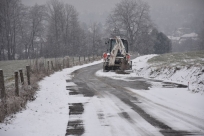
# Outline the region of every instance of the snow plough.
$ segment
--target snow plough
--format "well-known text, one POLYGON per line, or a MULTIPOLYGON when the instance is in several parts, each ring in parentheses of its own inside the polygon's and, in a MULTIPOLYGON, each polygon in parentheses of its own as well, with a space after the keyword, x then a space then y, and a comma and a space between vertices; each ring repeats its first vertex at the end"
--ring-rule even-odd
POLYGON ((128 70, 132 69, 132 62, 130 60, 130 54, 128 52, 128 41, 124 39, 119 37, 120 36, 116 36, 116 38, 109 38, 105 43, 107 46, 107 52, 104 52, 103 55, 103 70, 104 72, 112 70, 122 70, 120 71, 128 70))

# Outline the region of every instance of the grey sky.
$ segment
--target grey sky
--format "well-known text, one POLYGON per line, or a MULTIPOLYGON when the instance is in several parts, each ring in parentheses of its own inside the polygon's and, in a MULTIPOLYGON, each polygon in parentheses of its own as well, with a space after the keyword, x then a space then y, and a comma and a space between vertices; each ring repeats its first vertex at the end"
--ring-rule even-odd
MULTIPOLYGON (((165 31, 163 32, 168 31, 177 27, 181 27, 182 23, 183 23, 183 19, 185 19, 184 23, 186 22, 190 22, 193 17, 190 17, 192 13, 192 16, 199 16, 194 14, 203 12, 204 14, 204 0, 142 0, 147 2, 150 6, 150 14, 153 21, 158 27, 160 30, 165 31)), ((73 5, 77 10, 79 13, 80 20, 83 22, 89 23, 95 21, 104 23, 106 19, 107 16, 114 7, 116 3, 120 2, 122 0, 61 0, 67 3, 73 5)), ((22 1, 25 5, 29 5, 31 6, 35 4, 35 3, 40 4, 45 4, 47 0, 22 0, 22 1)), ((202 18, 204 17, 203 13, 202 15, 201 13, 202 18)))
MULTIPOLYGON (((114 7, 116 3, 120 2, 122 0, 60 0, 63 1, 66 3, 68 3, 75 6, 80 13, 85 11, 88 12, 95 12, 100 13, 109 10, 114 7)), ((203 8, 204 4, 204 0, 142 0, 145 1, 149 4, 152 9, 159 7, 163 7, 170 6, 168 7, 175 6, 179 8, 199 8, 203 8)), ((22 0, 23 3, 27 5, 33 5, 36 3, 41 4, 45 4, 47 0, 22 0)))
MULTIPOLYGON (((121 0, 60 0, 62 1, 69 4, 74 5, 78 12, 82 13, 85 12, 92 12, 101 13, 110 9, 114 7, 115 3, 119 2, 121 0)), ((22 0, 23 3, 27 5, 34 5, 36 3, 41 4, 45 4, 47 0, 22 0)))

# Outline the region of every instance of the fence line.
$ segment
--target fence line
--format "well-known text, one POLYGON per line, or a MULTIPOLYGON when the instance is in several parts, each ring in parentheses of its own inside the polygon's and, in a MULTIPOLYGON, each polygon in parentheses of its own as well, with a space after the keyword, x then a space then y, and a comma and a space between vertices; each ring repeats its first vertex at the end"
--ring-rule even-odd
MULTIPOLYGON (((72 59, 70 57, 64 58, 63 58, 61 63, 55 59, 55 66, 52 60, 47 60, 47 64, 46 61, 46 59, 43 60, 43 62, 38 60, 39 59, 33 60, 33 66, 30 59, 30 65, 27 65, 26 68, 26 72, 27 84, 30 85, 32 84, 30 79, 31 74, 42 72, 47 74, 48 75, 53 72, 56 71, 62 70, 64 68, 68 68, 76 65, 80 65, 97 60, 101 59, 101 57, 92 55, 94 56, 91 58, 89 55, 86 59, 85 55, 83 60, 82 60, 79 55, 78 62, 76 57, 72 57, 72 59), (71 62, 70 60, 72 60, 72 63, 71 62)), ((25 81, 23 71, 21 68, 19 71, 15 71, 14 73, 15 89, 15 95, 18 96, 20 95, 19 90, 19 81, 20 81, 22 86, 26 85, 25 84, 25 81)), ((3 70, 0 69, 0 87, 1 99, 5 98, 6 94, 5 87, 5 82, 4 77, 3 70)))
POLYGON ((5 88, 4 79, 3 70, 0 69, 0 86, 1 94, 1 98, 4 98, 5 96, 5 88))

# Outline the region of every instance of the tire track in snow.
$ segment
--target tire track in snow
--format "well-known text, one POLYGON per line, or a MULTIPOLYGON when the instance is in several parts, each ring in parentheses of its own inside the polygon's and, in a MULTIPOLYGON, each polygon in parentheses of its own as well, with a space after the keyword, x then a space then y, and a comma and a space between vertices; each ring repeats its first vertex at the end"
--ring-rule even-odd
MULTIPOLYGON (((199 132, 201 129, 204 133, 204 126, 203 128, 204 120, 194 116, 188 114, 178 110, 168 107, 165 106, 154 102, 140 95, 130 91, 131 96, 132 95, 135 95, 140 96, 140 101, 143 103, 139 104, 143 107, 145 107, 146 111, 150 114, 154 114, 150 112, 152 111, 147 109, 150 109, 153 107, 158 110, 157 111, 157 112, 161 112, 170 118, 176 120, 180 123, 184 125, 186 125, 190 128, 196 128, 197 130, 197 132, 195 131, 191 133, 191 135, 195 134, 196 135, 204 135, 202 132, 199 132)), ((162 118, 160 117, 155 117, 158 118, 162 118)), ((157 116, 156 114, 153 116, 157 116)), ((167 122, 166 122, 166 123, 170 124, 167 122)), ((170 123, 171 125, 171 122, 170 123)))
MULTIPOLYGON (((131 118, 126 118, 129 116, 128 112, 124 111, 127 109, 122 110, 118 107, 116 102, 110 101, 112 99, 107 99, 106 92, 112 91, 116 89, 115 88, 107 84, 102 82, 97 78, 96 78, 94 74, 97 69, 98 71, 98 66, 94 66, 82 69, 81 69, 74 72, 75 76, 74 75, 73 82, 75 83, 81 88, 87 88, 85 89, 92 92, 96 95, 102 100, 104 99, 109 100, 109 103, 103 101, 103 104, 102 104, 104 108, 97 110, 100 111, 109 111, 108 109, 113 110, 111 109, 117 108, 114 110, 118 112, 111 115, 115 115, 111 117, 107 117, 109 116, 103 112, 104 115, 103 118, 110 123, 107 124, 111 127, 111 134, 114 135, 131 135, 135 133, 136 131, 136 135, 153 135, 153 132, 149 131, 144 124, 145 124, 150 127, 153 127, 150 129, 156 129, 154 130, 157 134, 155 135, 158 135, 159 131, 152 126, 147 122, 144 120, 141 122, 141 116, 137 115, 137 117, 140 121, 135 121, 131 118), (117 123, 119 119, 122 123, 123 125, 121 126, 120 123, 117 123), (121 127, 125 124, 126 127, 121 127), (122 129, 125 132, 121 132, 122 129)), ((137 113, 132 110, 131 112, 136 116, 137 113)), ((119 102, 125 104, 123 103, 125 102, 121 101, 119 102)), ((98 117, 98 113, 96 113, 97 115, 98 117)), ((89 104, 86 105, 90 105, 90 102, 89 104)), ((97 106, 94 107, 97 108, 97 106)))
MULTIPOLYGON (((136 112, 148 122, 152 125, 162 130, 159 131, 164 135, 167 136, 174 134, 173 135, 177 136, 188 135, 192 135, 192 133, 190 132, 185 131, 181 131, 175 130, 161 121, 155 118, 142 109, 138 104, 131 102, 134 101, 138 101, 138 99, 137 98, 130 95, 126 92, 127 88, 126 90, 123 86, 121 88, 121 83, 118 84, 116 79, 116 81, 115 81, 112 79, 107 78, 97 77, 100 81, 107 84, 112 87, 116 89, 118 91, 110 91, 110 93, 111 93, 118 97, 122 101, 128 105, 132 107, 132 109, 136 112), (117 92, 119 91, 120 93, 117 92)), ((143 87, 146 88, 146 87, 147 86, 143 87)), ((121 82, 123 81, 118 81, 121 82)))

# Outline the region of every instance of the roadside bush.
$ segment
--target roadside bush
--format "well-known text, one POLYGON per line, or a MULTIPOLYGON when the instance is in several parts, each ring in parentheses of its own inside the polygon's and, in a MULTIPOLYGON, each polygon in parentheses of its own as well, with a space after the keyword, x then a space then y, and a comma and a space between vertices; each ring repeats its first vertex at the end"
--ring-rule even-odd
POLYGON ((26 103, 29 101, 35 100, 35 94, 39 87, 37 83, 39 81, 44 77, 47 76, 47 73, 46 73, 40 72, 42 73, 35 73, 31 74, 31 85, 27 85, 27 84, 24 85, 19 88, 20 95, 19 97, 15 96, 14 88, 12 88, 6 89, 6 97, 0 101, 0 122, 6 121, 5 122, 9 121, 9 119, 4 120, 6 119, 5 118, 20 111, 25 108, 26 108, 26 103))

